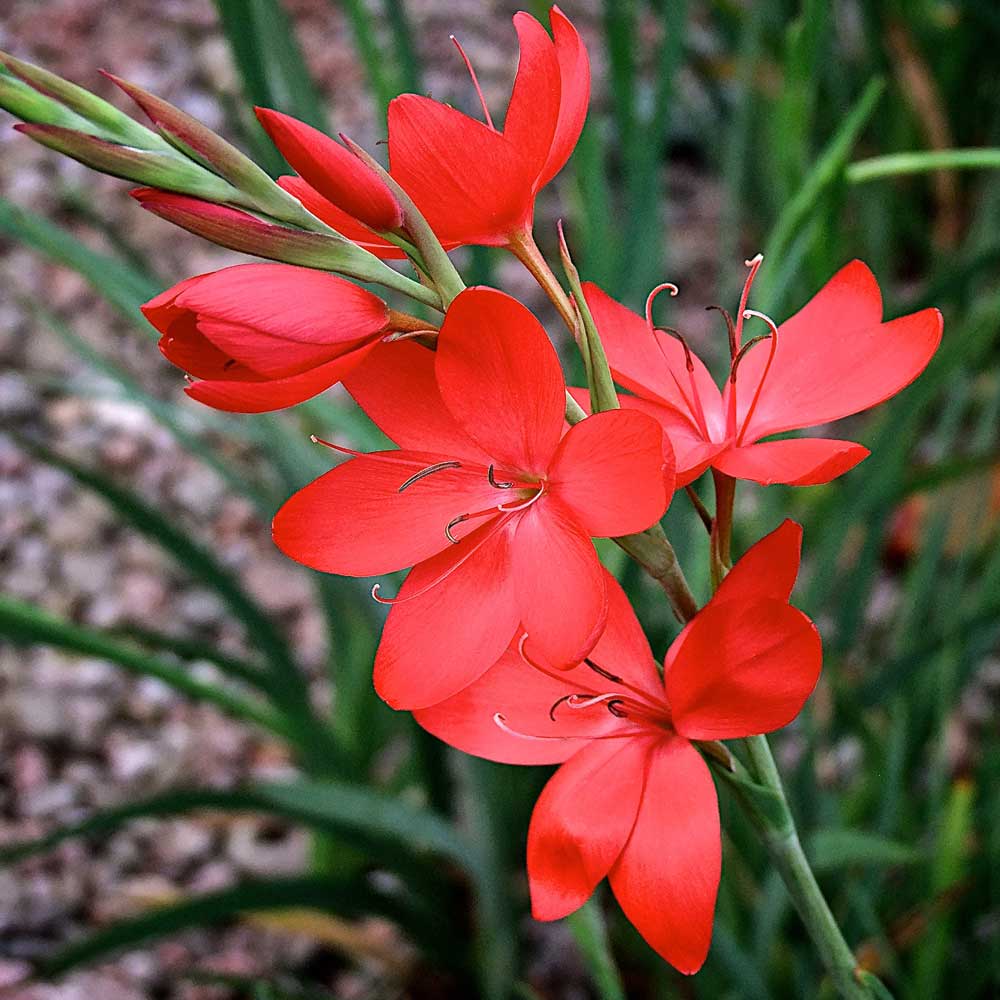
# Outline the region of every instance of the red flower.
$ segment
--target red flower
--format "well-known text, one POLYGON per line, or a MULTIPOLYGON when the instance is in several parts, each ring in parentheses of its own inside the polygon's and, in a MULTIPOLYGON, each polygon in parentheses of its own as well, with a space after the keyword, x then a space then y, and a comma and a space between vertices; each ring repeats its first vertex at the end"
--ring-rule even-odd
MULTIPOLYGON (((675 449, 679 485, 692 482, 710 465, 731 477, 769 484, 811 485, 826 482, 849 470, 870 454, 863 446, 847 441, 818 438, 797 438, 759 443, 766 436, 826 423, 875 406, 902 390, 924 369, 939 344, 943 320, 937 309, 927 309, 883 323, 881 292, 868 266, 856 260, 842 268, 804 307, 760 343, 740 346, 741 318, 734 337, 732 373, 721 394, 704 365, 681 342, 651 328, 651 323, 616 302, 594 284, 584 290, 616 379, 636 396, 622 397, 622 405, 649 413, 661 421, 675 449)), ((754 259, 739 310, 742 317, 751 281, 760 260, 754 259)))
POLYGON ((575 663, 592 648, 606 621, 606 580, 590 538, 640 532, 658 520, 667 506, 673 471, 658 424, 643 414, 621 411, 601 412, 564 432, 564 384, 557 356, 538 321, 517 300, 489 288, 462 291, 449 308, 434 353, 408 341, 377 349, 375 357, 345 381, 348 391, 401 450, 356 455, 291 497, 274 519, 274 541, 290 557, 322 571, 357 576, 383 574, 414 565, 397 598, 383 602, 392 604, 375 662, 375 686, 394 708, 416 708, 434 704, 467 686, 494 663, 518 632, 527 632, 532 656, 558 667, 575 663))
POLYGON ((715 790, 707 766, 690 741, 737 738, 781 728, 796 716, 816 683, 821 665, 821 641, 810 619, 787 603, 798 571, 801 528, 787 521, 749 550, 728 575, 710 602, 685 628, 668 650, 661 680, 645 637, 622 589, 608 577, 608 626, 588 658, 572 670, 556 673, 533 663, 534 671, 511 649, 473 685, 442 703, 414 713, 423 727, 461 750, 496 761, 522 764, 565 763, 548 782, 536 805, 528 832, 527 863, 534 917, 544 920, 559 919, 580 907, 606 875, 626 916, 659 954, 683 973, 697 972, 709 948, 721 862, 720 827, 715 790))
POLYGON ((143 305, 143 313, 161 334, 160 350, 173 363, 198 380, 185 389, 190 396, 211 407, 238 412, 263 412, 295 405, 328 388, 361 363, 390 326, 390 310, 376 295, 330 274, 294 266, 262 263, 235 266, 187 279, 143 305))
MULTIPOLYGON (((589 59, 575 28, 556 6, 551 11, 553 39, 533 17, 521 11, 513 18, 520 45, 520 61, 502 132, 496 129, 483 101, 486 124, 427 97, 407 93, 391 101, 388 112, 389 154, 392 175, 412 199, 446 248, 469 244, 505 246, 531 228, 536 194, 559 172, 571 154, 584 124, 590 89, 589 59)), ((301 178, 282 178, 285 187, 338 231, 384 257, 401 256, 400 251, 371 231, 388 228, 390 204, 369 170, 360 178, 343 147, 301 122, 262 108, 257 113, 272 139, 301 178), (383 206, 382 214, 370 212, 374 198, 383 206)))

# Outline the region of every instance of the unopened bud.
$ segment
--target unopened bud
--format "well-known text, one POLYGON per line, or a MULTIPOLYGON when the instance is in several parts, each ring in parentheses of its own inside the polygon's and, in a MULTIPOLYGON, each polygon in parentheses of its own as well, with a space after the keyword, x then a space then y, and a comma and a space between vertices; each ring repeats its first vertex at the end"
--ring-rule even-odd
POLYGON ((162 150, 169 148, 164 140, 107 102, 81 87, 39 67, 18 59, 6 53, 0 52, 0 64, 11 74, 39 93, 57 102, 95 126, 98 133, 105 137, 121 143, 143 149, 162 150))
POLYGON ((103 75, 131 97, 148 117, 162 137, 175 149, 185 156, 223 177, 245 197, 226 199, 264 212, 277 219, 302 225, 308 218, 300 203, 278 187, 267 173, 242 152, 195 118, 163 99, 132 83, 102 70, 103 75))
POLYGON ((226 181, 173 151, 164 152, 121 145, 83 132, 51 125, 20 124, 14 127, 38 143, 70 157, 100 172, 169 191, 182 192, 213 201, 229 201, 237 193, 226 181))
POLYGON ((131 195, 147 210, 184 229, 229 249, 269 259, 338 273, 364 281, 372 281, 397 290, 432 307, 440 308, 440 300, 434 292, 394 270, 369 252, 337 235, 303 231, 264 221, 248 213, 231 207, 150 188, 132 190, 131 195))

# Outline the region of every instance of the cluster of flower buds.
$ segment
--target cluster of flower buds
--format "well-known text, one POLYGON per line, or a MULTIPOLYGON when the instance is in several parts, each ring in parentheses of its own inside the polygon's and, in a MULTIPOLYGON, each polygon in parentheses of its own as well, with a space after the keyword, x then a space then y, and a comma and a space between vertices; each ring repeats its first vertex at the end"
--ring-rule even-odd
POLYGON ((868 455, 861 445, 819 437, 764 439, 860 412, 895 394, 920 373, 939 344, 942 317, 931 309, 884 323, 879 285, 862 262, 848 264, 803 308, 780 326, 748 306, 760 257, 753 259, 735 318, 724 312, 731 362, 721 390, 680 334, 653 324, 654 290, 641 317, 580 278, 561 239, 568 294, 533 242, 535 197, 566 163, 583 127, 590 90, 589 58, 572 23, 553 7, 552 36, 528 14, 515 15, 521 56, 502 131, 483 102, 484 122, 421 95, 398 96, 388 110, 389 171, 343 135, 339 142, 278 111, 258 109, 258 119, 297 174, 274 181, 241 152, 178 109, 129 82, 110 77, 150 118, 149 129, 76 85, 1 54, 0 104, 28 123, 17 127, 32 138, 95 168, 143 185, 133 195, 145 209, 218 244, 279 263, 251 263, 189 278, 145 305, 166 357, 192 377, 186 392, 206 405, 244 413, 292 406, 339 382, 397 448, 368 454, 323 441, 348 459, 289 499, 273 519, 275 543, 294 560, 329 573, 371 577, 413 567, 396 597, 373 597, 390 607, 374 666, 374 686, 385 700, 463 751, 498 761, 563 764, 540 795, 526 850, 533 911, 539 919, 558 919, 580 906, 606 875, 627 917, 665 959, 687 974, 699 969, 708 950, 722 857, 718 805, 704 755, 727 759, 717 741, 770 732, 795 718, 820 676, 821 650, 816 628, 788 602, 798 572, 801 529, 788 520, 731 565, 728 542, 734 479, 808 486, 840 476, 868 455), (665 571, 657 574, 687 624, 659 667, 621 587, 600 563, 592 539, 612 537, 647 566, 668 567, 672 553, 658 525, 675 492, 711 468, 717 482, 717 512, 698 506, 712 534, 714 596, 700 611, 665 571), (447 251, 464 244, 505 248, 521 260, 552 300, 581 349, 588 386, 569 389, 547 331, 523 304, 495 288, 466 288, 447 251), (373 282, 412 301, 411 314, 350 281, 373 282), (744 323, 761 320, 768 332, 745 340, 744 323))

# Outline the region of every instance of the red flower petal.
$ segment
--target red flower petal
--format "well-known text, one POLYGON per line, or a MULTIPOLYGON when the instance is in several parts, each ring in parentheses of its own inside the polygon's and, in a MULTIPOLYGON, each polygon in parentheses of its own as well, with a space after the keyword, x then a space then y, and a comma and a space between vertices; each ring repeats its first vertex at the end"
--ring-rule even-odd
MULTIPOLYGON (((536 19, 523 11, 514 15, 513 22, 519 38, 520 55, 512 93, 504 123, 503 135, 512 142, 525 162, 533 167, 533 182, 540 174, 549 156, 560 113, 560 69, 555 46, 548 34, 536 19)), ((537 185, 533 184, 532 191, 537 190, 537 185)))
POLYGON ((398 228, 402 224, 403 213, 395 197, 375 171, 330 137, 303 122, 277 111, 259 107, 254 109, 260 123, 293 169, 313 188, 327 200, 364 224, 376 230, 385 231, 398 228))
POLYGON ((343 236, 372 253, 384 259, 404 259, 406 255, 400 248, 379 236, 352 216, 327 200, 301 178, 297 176, 285 175, 277 179, 278 185, 298 200, 311 213, 343 236))
POLYGON ((703 965, 710 944, 716 896, 721 870, 721 837, 716 793, 708 768, 698 753, 683 739, 656 742, 650 754, 644 791, 633 830, 609 876, 612 889, 626 916, 656 952, 682 973, 693 974, 703 965))
POLYGON ((727 449, 712 462, 718 470, 735 478, 750 480, 764 485, 779 484, 802 486, 826 483, 848 471, 869 456, 869 450, 860 444, 840 440, 817 438, 796 438, 761 443, 727 449))
POLYGON ((568 510, 554 497, 545 497, 520 515, 512 548, 512 567, 521 622, 528 637, 526 648, 530 660, 558 668, 566 668, 581 662, 593 648, 605 626, 607 613, 607 591, 604 572, 590 539, 577 525, 568 510))
POLYGON ((208 406, 232 412, 255 413, 272 411, 294 406, 322 392, 338 382, 365 359, 374 344, 369 342, 327 363, 292 376, 264 381, 203 380, 186 387, 185 392, 192 398, 208 406))
POLYGON ((398 446, 412 450, 439 452, 453 458, 479 459, 485 470, 492 460, 461 428, 444 405, 435 377, 435 353, 416 343, 404 341, 377 345, 366 363, 355 370, 344 382, 345 387, 369 418, 398 446))
MULTIPOLYGON (((532 668, 515 650, 507 651, 482 677, 449 699, 415 713, 416 720, 430 732, 461 750, 493 760, 511 763, 553 763, 565 760, 593 738, 622 729, 622 721, 610 713, 559 711, 551 714, 553 707, 571 693, 615 691, 618 687, 584 664, 554 676, 532 668), (504 729, 493 718, 499 712, 504 718, 504 729)), ((622 588, 605 569, 608 604, 607 626, 589 656, 597 666, 646 693, 653 702, 663 700, 663 684, 642 628, 622 588)))
MULTIPOLYGON (((517 764, 541 764, 562 762, 587 744, 588 740, 569 736, 574 731, 589 736, 596 732, 594 718, 583 713, 575 717, 562 713, 554 723, 549 715, 550 709, 560 699, 574 692, 571 678, 585 672, 594 677, 587 669, 571 671, 557 679, 533 669, 514 651, 508 651, 480 678, 450 698, 414 713, 417 722, 434 735, 464 752, 499 762, 517 764), (497 713, 503 715, 507 728, 523 735, 512 735, 493 720, 497 713)), ((620 721, 607 712, 607 730, 620 725, 620 721)))
POLYGON ((562 439, 550 467, 550 489, 572 512, 578 523, 591 537, 610 537, 643 531, 663 516, 673 492, 673 457, 659 425, 655 420, 636 411, 619 410, 598 413, 571 427, 562 439))
MULTIPOLYGON (((224 355, 238 362, 254 374, 273 379, 295 375, 333 360, 365 342, 356 340, 353 344, 307 344, 273 336, 254 328, 211 319, 204 319, 197 322, 197 330, 224 355)), ((223 376, 232 376, 231 371, 227 370, 223 376)))
POLYGON ((467 288, 451 303, 439 334, 435 371, 442 400, 456 421, 492 458, 508 470, 537 475, 544 475, 560 440, 564 423, 565 400, 563 376, 556 353, 539 321, 515 299, 491 288, 467 288))
POLYGON ((463 244, 506 245, 510 234, 523 228, 531 218, 534 185, 538 164, 531 165, 507 137, 450 107, 420 96, 405 93, 390 102, 388 116, 391 174, 408 193, 443 243, 463 244))
POLYGON ((714 605, 730 600, 739 600, 746 604, 759 599, 771 598, 787 602, 794 587, 799 568, 802 533, 802 526, 787 518, 779 527, 755 543, 736 563, 717 589, 710 603, 714 605))
POLYGON ((580 907, 614 865, 629 838, 640 806, 647 760, 656 744, 655 739, 630 738, 592 743, 568 760, 547 783, 535 806, 528 831, 527 864, 533 916, 539 920, 558 920, 580 907))
POLYGON ((518 622, 512 574, 508 563, 509 527, 496 530, 493 524, 485 524, 458 544, 415 566, 400 589, 397 603, 390 610, 375 659, 374 680, 376 691, 391 707, 413 711, 440 703, 474 682, 499 659, 517 632, 518 622), (406 599, 430 586, 429 590, 410 600, 406 599))
POLYGON ((305 344, 346 344, 385 329, 388 322, 388 309, 385 302, 370 292, 346 280, 323 272, 284 264, 255 263, 233 266, 186 280, 144 306, 142 311, 158 327, 157 319, 163 312, 163 298, 173 292, 171 303, 175 310, 189 310, 199 315, 237 325, 259 328, 270 335, 305 344))
POLYGON ((584 125, 590 94, 590 68, 588 54, 574 26, 558 7, 552 6, 550 18, 560 72, 561 89, 559 115, 555 133, 546 163, 536 184, 536 191, 548 183, 563 167, 574 149, 584 125))
MULTIPOLYGON (((274 542, 290 557, 320 571, 352 576, 378 575, 410 567, 453 545, 445 536, 445 528, 456 516, 499 504, 498 492, 480 471, 448 468, 432 473, 399 493, 399 487, 419 471, 451 457, 414 451, 388 451, 355 458, 341 464, 294 494, 279 510, 273 521, 274 542)), ((460 538, 482 524, 482 520, 455 526, 453 534, 460 538)))
POLYGON ((696 397, 692 385, 692 374, 710 435, 714 439, 722 440, 725 436, 725 417, 720 393, 709 372, 697 356, 692 354, 693 373, 687 371, 685 352, 680 342, 664 333, 658 333, 654 341, 643 318, 617 302, 596 285, 588 282, 583 285, 586 300, 598 329, 613 373, 620 384, 642 397, 670 406, 691 424, 692 433, 704 439, 696 411, 696 397))
POLYGON ((690 739, 729 739, 768 732, 786 725, 798 714, 818 680, 822 659, 821 640, 813 624, 803 613, 780 600, 766 599, 747 603, 735 600, 709 605, 696 616, 668 652, 664 668, 666 693, 675 729, 690 739))
MULTIPOLYGON (((828 422, 873 407, 903 389, 925 368, 940 342, 943 318, 937 310, 929 309, 882 323, 882 301, 877 282, 865 264, 856 260, 842 268, 799 312, 780 325, 774 359, 749 424, 740 438, 748 443, 771 434, 828 422)), ((740 365, 737 382, 737 416, 741 427, 767 362, 771 347, 765 341, 751 349, 740 365)))
MULTIPOLYGON (((639 411, 653 417, 661 426, 664 432, 665 444, 673 451, 675 470, 674 489, 679 489, 693 482, 711 465, 714 458, 728 447, 725 443, 706 442, 704 435, 676 410, 666 405, 636 396, 619 395, 622 409, 639 411)), ((570 388, 571 395, 586 411, 590 410, 588 389, 570 388)), ((668 487, 671 483, 668 475, 667 481, 668 487)))
MULTIPOLYGON (((645 633, 626 594, 619 583, 608 571, 604 570, 608 602, 608 610, 606 626, 588 658, 604 670, 623 679, 629 684, 644 691, 654 700, 663 700, 663 684, 645 633)), ((601 687, 603 682, 584 666, 564 674, 568 685, 576 685, 572 690, 583 690, 581 684, 586 687, 601 687)))
POLYGON ((157 345, 164 357, 187 374, 204 379, 228 379, 258 382, 263 380, 263 376, 240 364, 213 344, 198 330, 196 318, 193 314, 182 313, 160 327, 163 333, 157 345))

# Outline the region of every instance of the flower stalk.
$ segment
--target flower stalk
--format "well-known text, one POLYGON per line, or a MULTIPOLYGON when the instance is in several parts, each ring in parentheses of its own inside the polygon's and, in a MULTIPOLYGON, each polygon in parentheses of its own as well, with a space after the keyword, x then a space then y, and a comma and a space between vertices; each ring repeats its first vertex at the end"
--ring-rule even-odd
POLYGON ((781 779, 766 736, 758 735, 741 740, 749 757, 754 785, 768 793, 766 799, 754 794, 745 776, 718 767, 714 768, 735 791, 738 802, 759 834, 817 950, 838 995, 843 1000, 871 1000, 889 995, 886 988, 869 974, 863 976, 853 953, 846 941, 820 888, 804 851, 790 810, 781 779))

